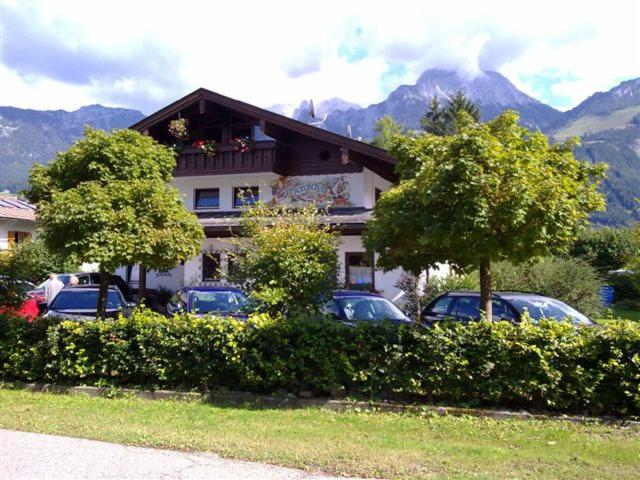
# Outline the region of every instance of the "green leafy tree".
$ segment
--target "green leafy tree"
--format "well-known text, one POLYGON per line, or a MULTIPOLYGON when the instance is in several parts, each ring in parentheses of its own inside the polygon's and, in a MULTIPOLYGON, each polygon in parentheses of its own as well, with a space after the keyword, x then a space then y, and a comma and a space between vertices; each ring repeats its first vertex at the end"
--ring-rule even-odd
POLYGON ((596 188, 604 176, 605 166, 575 160, 572 152, 575 142, 550 145, 544 134, 529 131, 518 125, 518 114, 507 111, 488 123, 478 124, 465 114, 460 115, 460 132, 450 136, 420 135, 396 137, 390 151, 398 160, 399 184, 383 194, 376 206, 363 241, 368 250, 380 252, 378 265, 386 270, 401 267, 414 274, 446 261, 459 272, 480 269, 481 304, 486 316, 491 319, 491 262, 509 260, 518 263, 565 248, 574 240, 577 228, 587 222, 589 212, 603 209, 606 201, 596 188))
POLYGON ((381 148, 388 149, 392 138, 403 133, 404 130, 401 124, 397 123, 390 115, 386 115, 378 120, 374 128, 376 133, 372 143, 381 148))
POLYGON ((634 229, 624 227, 620 228, 607 227, 598 229, 590 228, 583 230, 573 244, 569 253, 575 257, 582 258, 587 261, 602 274, 615 270, 630 266, 639 253, 640 249, 640 239, 636 238, 634 229))
POLYGON ((245 288, 256 301, 272 314, 282 313, 286 314, 318 311, 337 284, 338 260, 337 251, 338 235, 322 222, 321 214, 314 205, 295 207, 284 205, 271 208, 260 202, 256 206, 244 210, 242 219, 243 237, 234 240, 235 269, 232 280, 245 288))
POLYGON ((462 91, 458 91, 447 103, 444 108, 436 96, 431 99, 429 103, 429 107, 427 112, 420 121, 421 127, 425 132, 440 136, 453 134, 458 131, 460 126, 458 122, 462 112, 469 116, 474 122, 479 122, 481 117, 480 111, 478 106, 466 97, 462 91))
POLYGON ((72 255, 81 262, 95 262, 100 264, 101 282, 97 316, 104 317, 109 276, 121 265, 139 263, 154 269, 168 269, 196 254, 204 235, 197 218, 185 208, 178 190, 168 185, 175 162, 174 151, 155 142, 152 138, 131 130, 116 130, 111 133, 87 128, 82 138, 46 166, 36 164, 30 172, 30 190, 26 192, 28 199, 37 205, 38 219, 42 228, 42 237, 49 249, 62 255, 72 255))

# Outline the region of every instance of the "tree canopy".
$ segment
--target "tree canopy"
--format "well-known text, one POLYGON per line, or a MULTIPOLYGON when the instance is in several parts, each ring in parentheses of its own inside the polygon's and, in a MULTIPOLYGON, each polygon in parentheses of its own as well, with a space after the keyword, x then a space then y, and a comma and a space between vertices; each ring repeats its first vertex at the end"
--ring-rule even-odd
POLYGON ((449 135, 457 132, 460 126, 458 122, 462 112, 469 116, 474 122, 479 122, 481 117, 479 107, 465 96, 463 91, 459 91, 443 106, 436 95, 430 100, 428 110, 420 121, 421 127, 425 132, 440 136, 445 135, 449 135))
POLYGON ((571 247, 570 252, 571 256, 582 258, 588 262, 602 274, 615 270, 631 266, 634 260, 640 253, 640 238, 636 238, 634 230, 628 227, 606 227, 604 228, 589 228, 582 231, 571 247))
POLYGON ((518 114, 508 110, 490 122, 479 124, 470 120, 469 115, 460 115, 459 131, 452 135, 438 136, 430 134, 395 136, 390 151, 398 160, 399 184, 383 194, 375 206, 373 218, 364 237, 364 243, 368 250, 380 252, 378 265, 385 269, 401 267, 413 273, 447 262, 457 270, 466 271, 480 267, 482 304, 487 315, 491 315, 490 264, 495 261, 508 260, 517 263, 567 248, 575 238, 577 228, 587 222, 589 212, 603 209, 606 201, 596 188, 604 176, 605 165, 577 161, 572 154, 575 141, 551 145, 543 134, 529 131, 518 125, 518 114))
POLYGON ((42 228, 42 238, 52 251, 67 255, 73 255, 81 262, 99 262, 102 279, 99 312, 103 313, 109 274, 121 265, 139 263, 154 269, 167 269, 197 254, 204 235, 197 218, 185 208, 179 191, 168 185, 175 162, 174 152, 150 138, 132 130, 117 130, 109 133, 87 127, 82 138, 46 166, 36 164, 30 172, 30 189, 26 192, 28 199, 37 205, 38 219, 42 228))

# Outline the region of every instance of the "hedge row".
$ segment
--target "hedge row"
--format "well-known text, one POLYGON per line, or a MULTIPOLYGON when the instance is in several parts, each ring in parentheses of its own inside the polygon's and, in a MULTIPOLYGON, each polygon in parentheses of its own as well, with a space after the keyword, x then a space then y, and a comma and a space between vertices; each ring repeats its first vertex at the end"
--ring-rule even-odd
POLYGON ((68 384, 120 385, 207 390, 221 387, 265 393, 283 389, 294 392, 307 390, 317 395, 342 390, 348 393, 376 397, 476 405, 487 405, 606 414, 640 415, 640 324, 622 321, 595 328, 574 328, 568 324, 546 323, 539 325, 480 322, 467 325, 447 325, 430 329, 361 324, 354 329, 323 318, 304 318, 275 321, 259 316, 246 323, 223 319, 181 316, 168 319, 148 311, 138 311, 129 319, 79 323, 39 319, 30 324, 21 319, 0 316, 0 377, 6 380, 53 382, 68 384))

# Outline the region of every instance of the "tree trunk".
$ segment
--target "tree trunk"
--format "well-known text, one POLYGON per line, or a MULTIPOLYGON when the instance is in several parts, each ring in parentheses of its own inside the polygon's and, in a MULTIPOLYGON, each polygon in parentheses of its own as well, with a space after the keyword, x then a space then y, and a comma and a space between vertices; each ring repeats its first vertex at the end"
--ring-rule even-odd
POLYGON ((97 318, 104 319, 106 315, 106 303, 109 285, 110 273, 100 269, 100 285, 98 301, 97 310, 97 318))
POLYGON ((489 258, 486 258, 481 261, 480 270, 480 287, 481 291, 480 308, 484 313, 486 319, 490 321, 492 320, 492 291, 491 268, 491 263, 489 258))
POLYGON ((144 265, 140 264, 139 267, 139 281, 138 296, 138 300, 141 304, 143 302, 146 292, 146 269, 144 265))

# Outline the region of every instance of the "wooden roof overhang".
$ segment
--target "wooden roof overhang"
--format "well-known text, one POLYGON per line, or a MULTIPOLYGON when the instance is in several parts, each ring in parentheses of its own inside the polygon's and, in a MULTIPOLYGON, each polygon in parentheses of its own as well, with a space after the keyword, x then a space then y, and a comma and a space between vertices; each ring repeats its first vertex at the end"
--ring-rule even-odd
MULTIPOLYGON (((323 224, 328 225, 342 235, 361 235, 366 228, 366 224, 371 218, 372 210, 359 207, 343 208, 330 209, 326 215, 321 216, 320 220, 323 224)), ((235 211, 233 212, 217 212, 199 213, 198 217, 207 237, 212 238, 238 236, 242 234, 241 212, 235 211)))
POLYGON ((223 107, 237 115, 259 124, 262 131, 267 135, 277 139, 287 133, 294 133, 314 140, 331 144, 339 148, 345 161, 350 161, 365 167, 390 181, 396 181, 395 166, 396 160, 384 150, 370 144, 340 135, 234 99, 222 95, 203 88, 200 88, 132 125, 130 128, 144 133, 157 124, 172 119, 185 110, 192 109, 196 104, 200 113, 205 113, 207 106, 207 102, 223 107))

